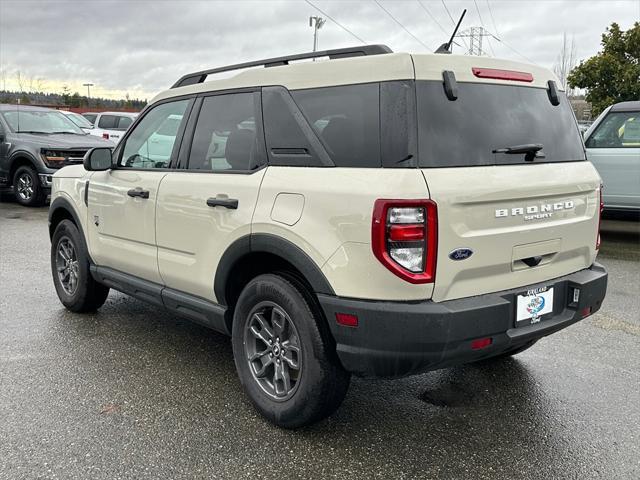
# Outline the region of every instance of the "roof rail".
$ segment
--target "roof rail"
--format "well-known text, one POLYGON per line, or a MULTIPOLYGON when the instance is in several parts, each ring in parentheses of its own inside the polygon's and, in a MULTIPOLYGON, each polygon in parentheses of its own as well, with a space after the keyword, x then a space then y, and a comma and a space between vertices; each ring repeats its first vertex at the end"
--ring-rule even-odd
POLYGON ((393 53, 391 49, 385 45, 366 45, 362 46, 311 52, 243 63, 210 69, 192 73, 185 75, 178 80, 171 88, 175 88, 204 82, 208 75, 258 66, 271 67, 284 65, 288 65, 290 61, 294 61, 322 57, 328 57, 332 59, 383 54, 393 53))

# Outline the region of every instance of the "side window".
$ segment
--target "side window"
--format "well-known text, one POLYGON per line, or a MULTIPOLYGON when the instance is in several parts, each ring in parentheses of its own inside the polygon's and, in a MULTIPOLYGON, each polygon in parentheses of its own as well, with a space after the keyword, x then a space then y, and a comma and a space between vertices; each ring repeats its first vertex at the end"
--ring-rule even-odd
POLYGON ((135 127, 125 141, 118 166, 141 169, 167 168, 171 161, 178 133, 182 124, 186 120, 185 116, 190 100, 182 100, 161 104, 151 109, 135 127), (169 119, 175 120, 179 123, 177 128, 169 132, 163 129, 164 124, 169 119))
POLYGON ((263 88, 263 111, 265 127, 265 134, 270 165, 281 166, 302 166, 306 167, 321 166, 335 166, 327 154, 317 135, 309 125, 303 114, 292 98, 290 92, 282 86, 263 88))
POLYGON ((123 116, 119 117, 118 122, 117 129, 121 130, 125 130, 132 124, 133 120, 131 117, 126 116, 123 116))
POLYGON ((380 146, 380 88, 378 83, 354 85, 308 89, 293 91, 292 96, 310 124, 322 141, 333 162, 339 167, 381 167, 380 146))
POLYGON ((101 115, 98 122, 98 127, 102 129, 117 129, 118 117, 113 115, 101 115))
POLYGON ((640 112, 610 112, 591 135, 586 143, 586 148, 636 148, 640 147, 640 112))
POLYGON ((94 124, 97 117, 97 115, 95 114, 82 114, 87 120, 93 124, 94 124))
MULTIPOLYGON (((261 129, 260 96, 258 92, 248 92, 217 95, 204 98, 197 121, 188 162, 188 170, 223 171, 228 170, 237 171, 251 171, 264 163, 264 152, 263 137, 261 129)), ((175 127, 175 122, 169 117, 162 127, 162 131, 172 131, 175 127)))

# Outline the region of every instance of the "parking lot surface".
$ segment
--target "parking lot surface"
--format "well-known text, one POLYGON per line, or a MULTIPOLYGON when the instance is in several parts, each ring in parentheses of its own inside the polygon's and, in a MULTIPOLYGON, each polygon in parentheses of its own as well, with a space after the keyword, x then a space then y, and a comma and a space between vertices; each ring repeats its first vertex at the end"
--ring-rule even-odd
POLYGON ((0 207, 0 479, 243 478, 499 478, 640 479, 640 224, 633 220, 605 220, 600 260, 609 270, 609 292, 600 313, 539 342, 536 346, 512 359, 453 368, 394 381, 353 379, 346 401, 333 417, 312 427, 294 432, 276 429, 256 414, 242 393, 236 376, 229 339, 114 291, 97 314, 80 315, 67 312, 58 301, 50 278, 47 209, 27 209, 5 200, 0 207))

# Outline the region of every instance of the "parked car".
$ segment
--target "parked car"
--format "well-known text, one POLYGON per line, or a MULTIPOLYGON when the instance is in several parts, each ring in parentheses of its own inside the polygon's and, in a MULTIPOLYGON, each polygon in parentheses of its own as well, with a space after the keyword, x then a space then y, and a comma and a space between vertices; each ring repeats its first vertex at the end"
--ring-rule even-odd
POLYGON ((86 152, 93 147, 112 147, 114 143, 88 135, 60 111, 45 108, 0 104, 0 186, 12 186, 17 202, 27 206, 35 206, 43 204, 50 191, 53 174, 63 166, 77 164, 81 165, 86 152))
POLYGON ((115 149, 97 148, 88 153, 83 166, 66 167, 55 174, 50 214, 51 264, 55 289, 63 305, 75 312, 93 311, 105 303, 110 287, 230 335, 237 372, 246 394, 261 414, 279 426, 293 429, 319 420, 336 410, 347 392, 351 375, 398 377, 483 359, 516 355, 541 339, 598 311, 604 298, 608 279, 605 269, 595 262, 599 247, 600 177, 587 160, 571 107, 554 73, 541 67, 488 57, 392 53, 386 46, 372 45, 270 59, 185 75, 173 87, 155 97, 115 149), (223 80, 206 81, 208 74, 255 66, 223 80), (150 142, 163 130, 162 148, 151 150, 150 142), (322 56, 330 59, 322 62, 293 62, 322 56))
POLYGON ((63 110, 58 110, 63 114, 68 117, 71 121, 79 127, 86 133, 90 133, 94 127, 92 123, 88 119, 81 115, 77 113, 69 111, 63 110))
POLYGON ((615 104, 607 108, 595 121, 585 135, 585 143, 588 160, 595 166, 603 180, 604 188, 603 193, 604 209, 614 211, 640 212, 640 101, 629 101, 615 104))
POLYGON ((117 144, 126 130, 133 122, 138 115, 137 113, 119 112, 101 112, 99 113, 83 113, 82 115, 92 123, 94 127, 89 133, 94 136, 98 136, 111 141, 117 144))

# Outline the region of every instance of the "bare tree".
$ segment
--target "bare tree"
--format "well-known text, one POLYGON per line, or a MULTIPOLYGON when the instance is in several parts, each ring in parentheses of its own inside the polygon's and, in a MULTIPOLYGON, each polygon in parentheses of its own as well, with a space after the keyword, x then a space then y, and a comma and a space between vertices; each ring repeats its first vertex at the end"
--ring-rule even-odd
POLYGON ((566 32, 564 31, 563 36, 562 48, 557 58, 553 68, 554 73, 557 75, 561 83, 562 87, 567 93, 568 96, 571 96, 572 92, 568 85, 568 76, 571 71, 576 65, 576 56, 575 37, 572 35, 570 43, 568 41, 566 32))

